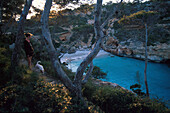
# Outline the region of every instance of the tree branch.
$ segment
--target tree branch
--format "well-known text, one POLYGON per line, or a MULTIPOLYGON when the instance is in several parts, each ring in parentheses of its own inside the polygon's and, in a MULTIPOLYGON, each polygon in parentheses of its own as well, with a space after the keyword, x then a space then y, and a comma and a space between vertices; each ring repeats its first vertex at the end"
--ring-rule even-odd
POLYGON ((85 70, 87 67, 95 57, 98 53, 99 52, 101 47, 100 47, 102 40, 102 39, 104 36, 102 29, 100 27, 101 14, 102 4, 102 0, 97 0, 97 2, 95 10, 95 20, 94 27, 97 41, 95 46, 93 50, 90 53, 82 62, 78 68, 76 72, 76 75, 74 80, 74 84, 77 86, 81 87, 81 83, 83 76, 83 74, 85 70))
POLYGON ((121 0, 117 7, 114 7, 112 11, 111 10, 109 15, 111 15, 105 20, 101 26, 102 30, 108 22, 113 16, 116 12, 123 1, 124 0, 121 0))
POLYGON ((91 62, 90 66, 84 79, 82 82, 82 84, 85 84, 88 80, 89 76, 90 77, 94 67, 93 64, 93 62, 91 62))
POLYGON ((68 77, 61 67, 61 66, 58 60, 58 52, 56 52, 56 50, 53 45, 52 43, 51 36, 49 29, 48 24, 49 15, 52 3, 52 0, 46 0, 46 2, 43 13, 41 19, 42 31, 42 35, 43 33, 44 39, 45 39, 48 46, 47 48, 49 53, 52 64, 57 75, 62 82, 68 89, 70 92, 74 92, 75 88, 72 82, 68 77))

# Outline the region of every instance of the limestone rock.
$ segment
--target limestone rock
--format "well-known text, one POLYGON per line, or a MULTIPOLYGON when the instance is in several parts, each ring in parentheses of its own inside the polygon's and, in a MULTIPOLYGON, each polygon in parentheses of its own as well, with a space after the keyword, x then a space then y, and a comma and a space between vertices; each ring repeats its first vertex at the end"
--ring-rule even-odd
POLYGON ((107 41, 106 42, 107 47, 108 46, 112 45, 113 46, 118 46, 119 41, 115 39, 112 37, 108 37, 107 41))
POLYGON ((71 47, 68 51, 68 54, 75 53, 76 52, 76 48, 75 47, 71 47))
MULTIPOLYGON (((123 41, 119 43, 117 40, 112 37, 109 37, 107 41, 106 40, 105 51, 112 53, 113 54, 115 54, 120 56, 136 58, 138 59, 145 60, 145 44, 142 42, 138 41, 134 41, 131 39, 126 40, 128 41, 123 41), (118 42, 118 46, 115 46, 115 44, 117 44, 118 42), (128 46, 127 43, 130 43, 128 46)), ((156 45, 152 45, 148 46, 148 60, 151 61, 158 62, 162 62, 166 61, 170 59, 170 44, 164 43, 157 43, 156 45)))

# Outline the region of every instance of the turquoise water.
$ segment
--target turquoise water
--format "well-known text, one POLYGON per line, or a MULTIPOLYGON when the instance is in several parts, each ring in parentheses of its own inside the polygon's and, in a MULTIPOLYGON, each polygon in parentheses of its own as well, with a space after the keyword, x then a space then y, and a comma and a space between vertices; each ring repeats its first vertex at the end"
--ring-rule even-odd
MULTIPOLYGON (((140 83, 142 87, 141 88, 145 93, 144 74, 145 63, 144 61, 128 58, 113 56, 115 57, 105 56, 101 56, 103 57, 95 58, 94 61, 94 65, 99 66, 103 71, 107 73, 107 75, 106 79, 102 79, 103 81, 107 81, 119 84, 121 86, 127 89, 130 89, 130 86, 133 84, 141 82, 140 83), (137 78, 137 73, 139 73, 138 76, 137 78)), ((150 95, 153 97, 158 97, 163 99, 164 100, 170 100, 170 67, 169 67, 165 64, 163 64, 148 62, 147 75, 148 84, 149 88, 150 95)), ((72 61, 70 65, 69 63, 69 68, 70 68, 74 71, 76 71, 76 69, 79 65, 81 61, 72 61)))

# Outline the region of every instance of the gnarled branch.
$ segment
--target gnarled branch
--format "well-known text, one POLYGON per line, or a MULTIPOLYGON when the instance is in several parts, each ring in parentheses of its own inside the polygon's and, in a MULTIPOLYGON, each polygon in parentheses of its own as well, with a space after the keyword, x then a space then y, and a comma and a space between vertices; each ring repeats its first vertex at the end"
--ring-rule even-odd
POLYGON ((93 61, 92 63, 91 61, 90 66, 84 79, 82 82, 82 84, 85 84, 88 80, 91 75, 92 72, 94 67, 93 65, 93 61))
POLYGON ((58 53, 56 49, 54 47, 52 43, 51 36, 49 29, 48 24, 49 15, 52 3, 52 0, 46 0, 46 2, 43 13, 41 19, 42 35, 43 33, 44 38, 48 44, 47 43, 48 47, 47 48, 49 53, 52 64, 57 75, 65 86, 67 87, 70 92, 74 92, 74 90, 76 90, 72 82, 68 77, 61 67, 61 66, 58 60, 58 56, 57 52, 58 53))
POLYGON ((102 4, 102 0, 97 0, 97 4, 95 10, 95 20, 94 27, 97 41, 95 46, 93 50, 90 53, 81 63, 76 72, 76 77, 75 75, 74 83, 75 85, 80 87, 81 89, 81 81, 83 77, 83 74, 85 70, 87 67, 95 57, 97 55, 101 48, 100 46, 102 41, 102 39, 104 36, 102 29, 100 27, 101 14, 102 4))

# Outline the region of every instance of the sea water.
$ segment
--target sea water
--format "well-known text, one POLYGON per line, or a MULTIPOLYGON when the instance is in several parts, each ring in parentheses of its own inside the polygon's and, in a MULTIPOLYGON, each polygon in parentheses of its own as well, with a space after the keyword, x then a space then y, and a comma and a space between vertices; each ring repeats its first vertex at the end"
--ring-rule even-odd
MULTIPOLYGON (((120 57, 116 56, 112 57, 108 55, 105 55, 94 59, 93 61, 94 65, 100 67, 107 75, 105 79, 101 79, 101 80, 119 84, 121 86, 125 88, 130 90, 130 86, 134 84, 139 83, 141 84, 141 88, 143 92, 146 92, 145 84, 144 80, 144 76, 145 62, 140 60, 130 58, 120 57)), ((166 101, 169 101, 170 99, 170 67, 169 67, 165 64, 156 63, 150 62, 148 62, 147 71, 147 78, 149 90, 151 97, 158 97, 166 101)), ((76 60, 69 63, 68 67, 74 71, 74 73, 82 60, 76 60)))

